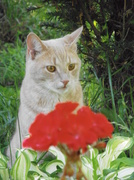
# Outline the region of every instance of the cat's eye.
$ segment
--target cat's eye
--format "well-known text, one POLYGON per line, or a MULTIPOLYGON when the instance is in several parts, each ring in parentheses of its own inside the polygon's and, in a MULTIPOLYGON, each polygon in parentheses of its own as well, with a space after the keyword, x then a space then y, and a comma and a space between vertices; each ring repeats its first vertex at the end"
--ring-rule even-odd
POLYGON ((54 66, 46 66, 47 70, 50 72, 55 72, 56 71, 56 67, 54 66))
POLYGON ((75 64, 71 64, 68 66, 68 70, 71 71, 75 68, 75 64))

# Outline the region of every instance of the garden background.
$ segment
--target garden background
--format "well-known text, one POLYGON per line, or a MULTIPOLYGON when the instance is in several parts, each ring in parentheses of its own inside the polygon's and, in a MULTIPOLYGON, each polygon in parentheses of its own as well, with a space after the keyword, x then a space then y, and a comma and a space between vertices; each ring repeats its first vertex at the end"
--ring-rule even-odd
MULTIPOLYGON (((60 37, 72 32, 79 27, 83 25, 84 29, 81 38, 78 43, 78 53, 82 63, 80 79, 83 90, 84 98, 84 103, 92 108, 96 112, 102 112, 113 124, 115 128, 114 134, 129 137, 133 137, 134 131, 134 0, 125 0, 83 0, 85 1, 77 0, 27 0, 0 0, 0 149, 3 154, 14 131, 14 126, 17 116, 19 105, 19 96, 21 84, 25 73, 25 64, 26 38, 29 32, 34 32, 43 40, 60 37)), ((133 159, 133 146, 126 152, 126 156, 133 159)))

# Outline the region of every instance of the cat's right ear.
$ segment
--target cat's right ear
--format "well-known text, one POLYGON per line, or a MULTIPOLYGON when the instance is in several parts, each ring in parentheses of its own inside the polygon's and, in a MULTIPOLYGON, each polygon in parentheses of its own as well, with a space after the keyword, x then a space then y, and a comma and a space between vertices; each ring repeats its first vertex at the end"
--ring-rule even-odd
POLYGON ((40 39, 35 33, 32 32, 28 34, 27 39, 27 49, 28 57, 29 55, 31 59, 34 60, 37 54, 41 53, 41 52, 47 48, 45 46, 40 39))

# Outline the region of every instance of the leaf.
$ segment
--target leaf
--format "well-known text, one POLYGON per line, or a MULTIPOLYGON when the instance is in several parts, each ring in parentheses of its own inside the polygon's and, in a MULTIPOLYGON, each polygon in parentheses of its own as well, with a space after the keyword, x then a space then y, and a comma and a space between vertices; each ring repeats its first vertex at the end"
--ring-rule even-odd
POLYGON ((121 157, 123 158, 119 158, 111 162, 111 163, 110 167, 114 169, 117 168, 119 168, 120 165, 120 167, 125 166, 129 166, 134 167, 134 159, 129 158, 125 157, 121 157))
MULTIPOLYGON (((105 180, 113 180, 116 179, 117 176, 117 172, 115 170, 104 170, 104 175, 106 175, 105 177, 105 180), (107 174, 107 175, 106 174, 107 174)), ((104 177, 104 176, 103 176, 104 177)))
POLYGON ((113 177, 117 177, 117 179, 124 180, 130 180, 130 177, 132 177, 132 175, 134 172, 134 167, 123 167, 123 168, 117 171, 109 173, 105 178, 105 180, 110 180, 115 178, 113 177))
POLYGON ((93 180, 93 167, 92 162, 88 157, 84 156, 81 157, 82 163, 82 172, 84 173, 87 178, 88 179, 93 180))
POLYGON ((90 153, 90 157, 91 159, 96 158, 99 153, 98 149, 94 148, 93 148, 90 146, 88 146, 88 149, 90 153))
POLYGON ((97 174, 96 174, 97 172, 98 164, 97 160, 98 150, 93 148, 90 146, 88 146, 89 151, 90 155, 90 158, 86 156, 81 156, 82 164, 82 170, 85 175, 87 178, 88 179, 92 180, 96 179, 97 174))
POLYGON ((134 174, 134 167, 130 167, 126 168, 122 168, 124 169, 118 171, 118 178, 121 179, 125 180, 126 179, 130 177, 133 172, 134 174))
MULTIPOLYGON (((123 165, 120 167, 125 166, 134 166, 134 160, 124 157, 117 159, 120 154, 124 151, 130 148, 133 144, 133 138, 119 136, 115 136, 111 139, 110 139, 108 143, 104 152, 100 154, 98 154, 98 151, 89 146, 89 157, 85 156, 83 156, 81 157, 82 163, 82 170, 86 177, 91 180, 95 180, 99 178, 102 180, 103 177, 105 176, 107 180, 110 180, 115 179, 113 178, 117 176, 118 171, 120 171, 118 168, 121 162, 123 165)), ((129 167, 122 167, 124 168, 128 168, 129 167)), ((124 170, 123 172, 125 172, 125 169, 124 170)))
POLYGON ((133 180, 134 178, 134 171, 129 178, 129 180, 133 180))
POLYGON ((27 179, 27 175, 31 164, 30 160, 27 154, 23 151, 22 151, 20 155, 16 160, 14 165, 13 166, 11 170, 11 175, 14 180, 25 180, 27 179))
POLYGON ((36 173, 41 176, 45 178, 47 178, 48 177, 46 173, 42 172, 39 168, 40 167, 35 164, 33 163, 32 162, 29 170, 29 173, 33 172, 31 173, 36 173))
POLYGON ((113 173, 109 173, 108 175, 108 170, 104 170, 104 174, 105 176, 107 171, 107 174, 106 179, 108 180, 111 175, 113 176, 115 173, 117 176, 117 178, 125 180, 123 179, 127 179, 130 178, 131 175, 134 171, 134 159, 126 158, 128 157, 122 157, 124 158, 120 158, 115 160, 111 162, 111 167, 110 167, 111 169, 110 170, 115 172, 113 173))
POLYGON ((85 156, 83 156, 82 158, 81 156, 82 163, 88 168, 92 170, 93 170, 92 164, 92 160, 85 156))
POLYGON ((7 166, 6 162, 2 159, 0 159, 0 168, 6 168, 7 166))
POLYGON ((37 157, 37 152, 33 150, 29 149, 24 149, 25 152, 28 156, 31 162, 32 161, 36 161, 37 157))
MULTIPOLYGON (((28 175, 27 180, 40 180, 40 175, 35 174, 31 173, 32 174, 28 175)), ((45 180, 45 178, 42 178, 42 180, 45 180)))
POLYGON ((49 149, 49 151, 57 157, 57 159, 62 161, 65 166, 65 156, 63 154, 57 147, 51 146, 49 149))
POLYGON ((123 151, 128 149, 129 148, 133 145, 133 138, 118 136, 117 136, 113 137, 113 138, 109 140, 108 144, 107 144, 105 152, 98 155, 97 159, 98 159, 99 166, 101 174, 102 174, 103 170, 103 169, 107 169, 110 168, 110 163, 116 159, 117 159, 117 158, 123 151))
POLYGON ((8 162, 8 158, 5 156, 0 152, 0 159, 2 159, 6 164, 8 162))
POLYGON ((114 113, 113 109, 103 108, 101 109, 101 113, 105 115, 108 119, 113 120, 114 120, 115 116, 114 118, 114 113))
POLYGON ((115 170, 111 169, 104 169, 103 171, 103 175, 106 176, 109 174, 114 172, 115 174, 115 170))
POLYGON ((9 175, 8 168, 1 168, 0 166, 0 180, 9 180, 9 175))
POLYGON ((50 174, 51 174, 58 170, 57 167, 59 166, 62 170, 64 166, 64 165, 62 161, 58 160, 54 160, 50 162, 46 165, 45 169, 47 173, 48 172, 50 174))
POLYGON ((8 180, 9 178, 9 174, 7 166, 7 158, 3 155, 2 154, 0 151, 0 179, 4 180, 8 180))

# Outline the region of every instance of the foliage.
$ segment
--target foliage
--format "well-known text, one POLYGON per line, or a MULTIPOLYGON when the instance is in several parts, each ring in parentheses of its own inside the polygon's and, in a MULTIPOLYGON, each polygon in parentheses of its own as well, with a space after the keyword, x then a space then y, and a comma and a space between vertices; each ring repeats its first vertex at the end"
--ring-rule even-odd
POLYGON ((0 125, 1 123, 0 130, 0 148, 3 153, 5 148, 8 144, 9 138, 10 138, 12 133, 13 133, 14 127, 14 123, 16 119, 18 111, 19 102, 18 98, 18 94, 14 88, 8 88, 0 86, 0 125))
POLYGON ((10 87, 12 85, 18 87, 19 87, 24 76, 25 70, 25 55, 26 49, 24 47, 24 43, 23 43, 18 39, 17 38, 16 44, 4 44, 3 51, 1 51, 0 56, 0 84, 3 86, 8 86, 10 87))
MULTIPOLYGON (((107 180, 115 178, 124 179, 130 179, 133 177, 134 167, 134 160, 126 157, 124 151, 131 148, 133 144, 133 138, 117 136, 115 136, 110 140, 109 140, 105 151, 101 153, 97 152, 99 151, 89 146, 89 154, 81 155, 82 169, 87 179, 95 180, 97 179, 101 180, 104 178, 107 180)), ((65 165, 66 158, 61 152, 58 148, 52 146, 49 148, 49 152, 45 152, 41 154, 39 158, 37 158, 37 152, 29 149, 25 149, 19 150, 19 153, 14 165, 12 166, 10 171, 8 171, 7 163, 7 159, 4 155, 0 154, 0 174, 3 179, 8 179, 12 177, 14 180, 23 179, 21 180, 29 179, 27 180, 33 179, 58 180, 62 172, 63 174, 63 169, 65 165)))
MULTIPOLYGON (((44 20, 47 19, 48 21, 49 22, 50 21, 50 13, 51 13, 56 10, 55 9, 51 4, 46 3, 45 6, 38 0, 28 0, 30 1, 24 0, 20 0, 19 2, 14 0, 12 1, 7 0, 4 0, 0 1, 0 8, 1 6, 0 13, 1 13, 0 20, 0 26, 4 28, 0 28, 0 48, 6 42, 11 43, 15 42, 17 37, 18 38, 20 39, 24 42, 29 32, 34 32, 39 35, 42 39, 50 39, 51 37, 55 38, 59 37, 63 35, 62 31, 56 30, 50 30, 49 25, 49 23, 48 23, 47 28, 43 25, 44 20)), ((54 23, 59 24, 57 19, 58 18, 54 17, 51 19, 51 23, 54 23)))
POLYGON ((133 162, 134 164, 134 159, 127 158, 123 152, 128 149, 132 147, 133 143, 133 138, 124 137, 118 136, 116 136, 112 138, 114 139, 109 140, 109 141, 106 148, 104 152, 99 154, 98 150, 91 147, 89 147, 89 154, 90 152, 91 156, 84 156, 82 157, 83 165, 83 170, 85 173, 88 179, 93 180, 99 179, 100 180, 104 179, 108 180, 116 178, 119 179, 129 179, 134 171, 134 167, 133 162))
POLYGON ((18 109, 19 105, 19 90, 21 82, 24 76, 25 68, 25 59, 24 61, 25 54, 25 50, 24 45, 18 38, 15 45, 6 43, 3 50, 0 54, 0 121, 1 125, 0 130, 0 149, 1 147, 3 152, 5 150, 4 149, 8 144, 9 139, 14 130, 14 123, 17 118, 18 109))
POLYGON ((62 172, 63 167, 65 163, 65 159, 61 152, 57 149, 53 147, 52 146, 49 150, 49 152, 42 153, 38 159, 37 156, 37 152, 34 151, 29 149, 29 150, 24 149, 20 150, 19 151, 18 156, 13 166, 12 166, 10 171, 8 171, 7 164, 8 161, 4 155, 0 154, 0 167, 1 165, 0 172, 0 177, 2 177, 2 179, 10 179, 19 180, 17 179, 23 180, 37 179, 54 180, 58 179, 58 174, 62 172), (38 163, 42 160, 42 161, 39 165, 38 163), (53 154, 51 153, 52 151, 53 153, 53 154))

